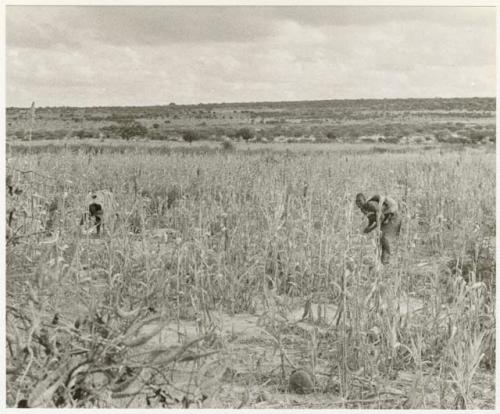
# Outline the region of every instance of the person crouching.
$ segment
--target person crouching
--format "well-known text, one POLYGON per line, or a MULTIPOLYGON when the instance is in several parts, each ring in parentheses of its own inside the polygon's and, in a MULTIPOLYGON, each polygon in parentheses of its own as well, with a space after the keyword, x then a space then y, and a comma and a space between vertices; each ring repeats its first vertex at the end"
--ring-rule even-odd
POLYGON ((96 230, 98 236, 101 232, 101 228, 104 229, 104 225, 109 226, 113 220, 111 220, 117 216, 116 210, 116 206, 113 195, 110 191, 104 190, 101 190, 92 192, 87 195, 85 205, 87 206, 87 210, 83 215, 81 219, 80 225, 83 225, 87 220, 94 221, 96 230))

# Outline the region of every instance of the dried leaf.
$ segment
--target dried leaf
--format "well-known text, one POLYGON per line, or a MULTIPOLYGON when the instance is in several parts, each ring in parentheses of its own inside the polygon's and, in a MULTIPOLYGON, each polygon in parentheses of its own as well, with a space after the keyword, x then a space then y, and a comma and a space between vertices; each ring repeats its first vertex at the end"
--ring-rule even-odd
POLYGON ((137 307, 137 308, 130 311, 126 311, 117 306, 116 311, 116 312, 120 318, 125 319, 132 319, 138 316, 142 308, 141 306, 137 307))
POLYGON ((121 343, 126 346, 130 347, 134 347, 142 345, 161 332, 163 325, 159 324, 148 331, 141 333, 139 328, 135 334, 127 337, 122 340, 121 343))

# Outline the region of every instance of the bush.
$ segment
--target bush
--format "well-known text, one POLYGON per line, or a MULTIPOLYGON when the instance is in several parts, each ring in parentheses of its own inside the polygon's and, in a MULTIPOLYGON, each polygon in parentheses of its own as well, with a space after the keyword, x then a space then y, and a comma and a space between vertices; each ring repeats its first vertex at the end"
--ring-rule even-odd
POLYGON ((161 141, 165 141, 169 139, 168 135, 163 132, 164 133, 157 131, 151 131, 145 136, 151 140, 161 141))
POLYGON ((137 122, 134 122, 127 124, 119 128, 119 134, 123 139, 130 140, 130 138, 137 137, 141 137, 145 136, 148 132, 147 128, 141 124, 137 122))
POLYGON ((84 130, 79 130, 74 133, 75 137, 76 135, 79 139, 88 138, 92 138, 94 135, 92 131, 84 130))
POLYGON ((115 137, 119 135, 120 133, 120 127, 116 125, 111 125, 107 126, 104 126, 100 128, 99 127, 99 132, 105 136, 106 138, 115 137))
POLYGON ((328 131, 326 134, 326 137, 330 140, 335 140, 337 139, 337 135, 336 132, 332 131, 328 131))
POLYGON ((449 130, 446 129, 435 132, 434 135, 435 137, 438 142, 444 142, 448 141, 451 137, 451 134, 449 130))
POLYGON ((230 139, 226 139, 222 142, 221 146, 224 151, 233 151, 235 148, 233 143, 230 139))
POLYGON ((193 130, 186 130, 182 132, 182 136, 183 140, 191 144, 194 140, 195 141, 201 140, 205 138, 205 135, 199 131, 193 130))
POLYGON ((247 141, 254 137, 254 131, 249 128, 245 127, 240 129, 236 132, 236 136, 239 137, 240 137, 246 141, 247 141))
POLYGON ((478 130, 474 129, 469 132, 469 137, 471 141, 476 142, 480 141, 486 137, 491 135, 491 133, 489 131, 485 130, 478 130))

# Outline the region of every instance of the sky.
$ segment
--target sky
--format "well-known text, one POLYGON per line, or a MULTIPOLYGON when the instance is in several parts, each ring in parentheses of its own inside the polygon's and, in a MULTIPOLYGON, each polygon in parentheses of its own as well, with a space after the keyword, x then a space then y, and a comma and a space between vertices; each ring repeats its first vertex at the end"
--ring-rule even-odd
POLYGON ((192 104, 203 103, 330 99, 455 97, 496 96, 495 67, 496 13, 493 7, 346 7, 334 6, 312 7, 206 7, 38 6, 6 6, 6 106, 28 107, 34 99, 38 106, 82 106, 192 104))

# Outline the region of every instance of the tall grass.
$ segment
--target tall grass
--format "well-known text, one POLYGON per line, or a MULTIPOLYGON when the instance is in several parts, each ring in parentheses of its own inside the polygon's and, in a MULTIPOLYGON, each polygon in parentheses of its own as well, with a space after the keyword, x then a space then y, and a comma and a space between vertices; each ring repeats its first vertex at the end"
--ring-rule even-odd
MULTIPOLYGON (((24 193, 8 201, 15 207, 18 233, 7 243, 8 332, 19 349, 12 351, 8 396, 9 406, 25 399, 47 407, 55 398, 39 399, 53 384, 39 388, 45 374, 56 370, 41 341, 44 325, 58 313, 69 327, 78 319, 89 324, 84 333, 69 337, 52 327, 47 332, 49 340, 68 342, 51 350, 52 354, 72 365, 68 355, 83 347, 88 353, 85 336, 96 346, 90 366, 110 357, 110 346, 125 353, 132 322, 146 324, 150 315, 159 315, 164 323, 175 319, 181 332, 183 319, 197 320, 200 339, 211 333, 214 314, 254 313, 261 302, 267 310, 272 297, 337 305, 337 315, 320 340, 313 335, 308 341, 310 366, 315 367, 320 344, 325 344, 331 383, 336 383, 345 407, 353 400, 371 399, 366 396, 381 395, 383 387, 405 370, 415 373, 415 384, 424 388, 426 375, 441 375, 443 390, 442 406, 474 407, 471 386, 479 366, 494 370, 495 224, 495 155, 476 150, 444 153, 432 150, 418 153, 252 152, 232 151, 151 153, 139 151, 121 154, 67 152, 12 155, 7 167, 24 193), (354 207, 354 196, 358 192, 389 194, 400 201, 405 224, 390 266, 377 265, 378 246, 374 238, 361 234, 363 217, 354 207), (88 190, 111 189, 118 203, 119 224, 100 240, 81 234, 78 224, 88 190), (409 311, 414 300, 419 300, 418 310, 409 311), (50 215, 57 200, 57 219, 50 215), (50 216, 50 233, 43 234, 50 216), (119 316, 133 313, 131 320, 119 316), (68 304, 78 304, 68 313, 68 304), (40 176, 19 171, 36 171, 40 176)), ((282 339, 287 325, 279 324, 276 313, 265 323, 282 355, 282 369, 294 347, 282 339)), ((77 399, 98 404, 88 396, 76 396, 68 384, 56 384, 63 405, 74 406, 77 399)), ((410 396, 406 404, 412 408, 425 408, 425 391, 410 396)), ((130 355, 112 353, 122 366, 131 366, 130 355)), ((116 372, 111 386, 119 384, 116 372)), ((148 384, 160 381, 156 375, 148 384)), ((197 356, 209 350, 198 349, 197 356)))

